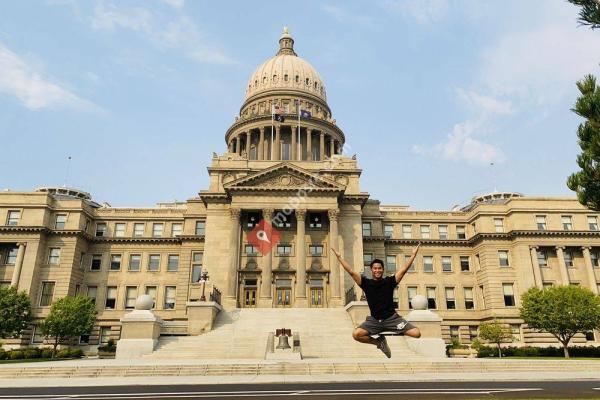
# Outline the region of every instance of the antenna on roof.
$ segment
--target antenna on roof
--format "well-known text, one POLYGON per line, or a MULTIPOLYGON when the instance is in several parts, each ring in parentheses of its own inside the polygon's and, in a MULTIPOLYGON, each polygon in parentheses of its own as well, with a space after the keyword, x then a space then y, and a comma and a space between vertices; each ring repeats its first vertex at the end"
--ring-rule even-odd
POLYGON ((68 156, 67 164, 66 169, 65 178, 63 186, 64 187, 66 188, 67 186, 69 173, 70 163, 72 157, 70 156, 68 156))

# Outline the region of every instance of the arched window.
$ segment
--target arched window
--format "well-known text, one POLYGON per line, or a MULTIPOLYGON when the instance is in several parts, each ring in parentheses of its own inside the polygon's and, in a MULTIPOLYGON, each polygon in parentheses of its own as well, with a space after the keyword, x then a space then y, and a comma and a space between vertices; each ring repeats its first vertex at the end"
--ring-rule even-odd
POLYGON ((299 75, 296 75, 295 78, 295 82, 298 83, 299 83, 299 75))
POLYGON ((273 75, 273 82, 276 83, 277 81, 277 75, 275 75, 277 74, 273 75))
POLYGON ((263 82, 261 83, 265 84, 267 81, 267 77, 265 77, 267 76, 263 77, 263 82))
POLYGON ((288 82, 286 81, 288 81, 288 76, 286 73, 284 76, 284 81, 288 82))
POLYGON ((306 78, 306 85, 309 85, 309 78, 306 78))

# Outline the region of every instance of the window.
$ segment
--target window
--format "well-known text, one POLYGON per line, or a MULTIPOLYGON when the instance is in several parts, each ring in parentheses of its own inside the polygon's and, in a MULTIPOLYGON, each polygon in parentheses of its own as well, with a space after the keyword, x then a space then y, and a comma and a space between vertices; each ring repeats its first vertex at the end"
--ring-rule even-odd
POLYGON ((455 291, 453 287, 447 287, 445 288, 446 302, 446 308, 450 310, 450 309, 454 309, 456 308, 455 297, 455 291))
POLYGON ((121 266, 121 255, 119 254, 113 254, 111 255, 110 266, 110 270, 112 271, 116 271, 120 270, 121 266))
POLYGON ((486 308, 485 296, 484 285, 480 285, 479 288, 480 297, 481 303, 483 309, 487 309, 486 308))
POLYGON ((413 298, 417 295, 417 287, 415 286, 411 286, 407 287, 407 293, 408 303, 409 309, 413 309, 412 303, 411 302, 413 298))
POLYGON ((148 265, 148 271, 159 271, 160 267, 160 255, 156 254, 152 254, 149 256, 148 265))
POLYGON ((150 296, 153 300, 153 304, 152 309, 154 309, 156 304, 157 288, 156 286, 146 286, 145 293, 145 294, 150 296))
POLYGON ((171 232, 173 237, 174 237, 178 236, 182 234, 182 224, 180 223, 173 223, 171 232))
POLYGON ((425 239, 429 239, 430 237, 430 226, 428 225, 421 225, 420 228, 421 238, 425 239))
POLYGON ((12 211, 8 211, 7 222, 6 224, 9 226, 14 226, 18 225, 19 221, 20 221, 21 213, 19 210, 10 210, 12 211))
POLYGON ((472 343, 478 336, 478 326, 469 326, 469 339, 472 343))
POLYGON ((115 309, 117 293, 117 287, 112 286, 108 286, 106 291, 106 295, 105 306, 106 309, 115 309))
MULTIPOLYGON (((416 272, 416 269, 414 259, 413 262, 408 269, 407 272, 416 272)), ((404 266, 408 262, 411 257, 411 255, 404 255, 404 266)))
POLYGON ((124 237, 125 235, 126 224, 124 223, 116 223, 115 225, 115 229, 114 236, 117 237, 124 237))
POLYGON ((178 271, 179 265, 179 255, 168 255, 167 271, 172 272, 178 271))
POLYGON ((563 230, 567 231, 571 231, 572 229, 572 220, 571 216, 563 216, 561 217, 563 228, 563 230))
POLYGON ((464 272, 470 271, 470 265, 469 256, 460 256, 460 263, 461 271, 464 272))
POLYGON ((512 283, 503 283, 502 286, 503 290, 504 302, 505 306, 510 307, 515 306, 514 290, 513 285, 512 283))
POLYGON ((460 339, 459 326, 455 326, 454 325, 450 326, 450 334, 451 340, 455 341, 456 340, 460 341, 460 339))
POLYGON ((494 222, 495 232, 500 233, 504 232, 504 229, 503 218, 494 218, 494 222))
POLYGON ((363 236, 370 236, 372 235, 371 224, 370 222, 363 222, 362 225, 362 232, 363 236))
POLYGON ((590 249, 590 254, 591 262, 593 267, 598 267, 600 266, 599 261, 600 258, 597 251, 591 250, 590 249))
POLYGON ((278 255, 287 255, 287 256, 291 255, 291 245, 287 244, 279 244, 277 247, 277 251, 278 255))
POLYGON ((192 272, 191 281, 194 282, 199 282, 201 279, 202 273, 203 253, 199 252, 194 252, 192 256, 192 272))
POLYGON ((510 327, 511 333, 515 341, 521 341, 521 325, 519 324, 510 324, 510 327))
POLYGON ((76 284, 75 287, 75 296, 78 296, 80 293, 81 286, 78 284, 76 284))
POLYGON ((443 239, 442 240, 448 239, 448 226, 446 225, 439 225, 438 228, 439 239, 443 239))
POLYGON ((542 215, 538 215, 534 218, 536 218, 536 223, 538 231, 539 230, 546 230, 546 216, 542 215))
POLYGON ((394 255, 387 255, 386 258, 385 272, 388 274, 394 274, 396 271, 396 256, 394 255))
POLYGON ((79 268, 80 270, 84 270, 85 254, 84 252, 80 252, 79 268))
POLYGON ((102 255, 100 254, 93 254, 92 257, 91 261, 91 265, 90 270, 93 271, 98 271, 101 269, 102 261, 102 255))
POLYGON ((201 236, 205 235, 205 221, 196 221, 195 232, 195 234, 201 236))
POLYGON ((88 286, 87 291, 87 297, 88 297, 92 300, 93 304, 96 304, 97 294, 97 287, 95 286, 88 286))
POLYGON ((153 223, 152 236, 155 237, 162 237, 163 233, 164 225, 163 223, 153 223))
POLYGON ((136 237, 141 237, 144 235, 145 225, 144 223, 135 223, 134 225, 134 229, 133 236, 136 237))
POLYGON ((80 345, 85 344, 89 344, 89 340, 90 336, 89 334, 83 334, 85 335, 81 335, 79 339, 79 343, 80 345))
POLYGON ((452 267, 451 256, 442 256, 442 271, 445 272, 450 272, 452 271, 452 267))
POLYGON ((427 287, 426 289, 428 305, 428 309, 435 309, 437 308, 436 303, 436 294, 435 287, 427 287))
POLYGON ((466 287, 465 286, 464 291, 465 309, 470 310, 475 309, 474 304, 473 289, 470 287, 466 287))
POLYGON ((434 272, 433 261, 433 256, 423 256, 423 262, 424 272, 434 272))
POLYGON ((135 308, 135 305, 137 297, 137 287, 133 286, 126 287, 125 310, 126 309, 131 309, 135 308))
POLYGON ((59 264, 60 252, 60 248, 49 248, 48 264, 53 265, 57 265, 59 264))
POLYGON ((547 265, 547 255, 546 250, 540 249, 537 250, 537 255, 538 265, 541 267, 546 267, 547 265))
POLYGON ((386 238, 393 238, 394 228, 394 226, 392 225, 386 225, 388 224, 384 225, 384 234, 386 238))
POLYGON ((129 262, 128 269, 130 271, 138 271, 140 270, 141 262, 141 255, 139 254, 131 254, 129 258, 129 262))
POLYGON ((47 307, 51 305, 53 298, 53 296, 55 284, 54 282, 42 282, 41 293, 39 304, 40 307, 47 307))
POLYGON ((412 225, 404 224, 406 225, 402 225, 402 228, 403 238, 408 239, 412 238, 412 225))
POLYGON ((33 331, 31 341, 32 344, 42 344, 44 341, 45 337, 43 333, 41 331, 40 327, 36 325, 33 326, 33 331))
POLYGON ((275 219, 274 217, 273 221, 276 227, 281 228, 290 228, 291 226, 291 217, 283 213, 277 213, 275 219))
POLYGON ((571 250, 566 250, 563 252, 563 256, 566 268, 567 267, 573 267, 573 255, 571 250))
POLYGON ((543 282, 543 289, 551 288, 553 285, 553 283, 551 282, 543 282))
POLYGON ((88 229, 90 225, 91 220, 88 218, 85 219, 84 232, 88 232, 88 229))
POLYGON ((466 239, 466 235, 465 226, 460 225, 462 226, 456 226, 457 239, 466 239))
POLYGON ((597 218, 596 216, 588 216, 587 219, 588 223, 588 227, 590 231, 598 231, 598 227, 597 218))
POLYGON ((322 256, 323 254, 323 245, 309 245, 309 254, 312 256, 322 256))
POLYGON ((258 248, 253 245, 250 244, 246 244, 245 247, 245 252, 246 254, 250 254, 254 255, 258 254, 258 248))
POLYGON ((55 229, 64 229, 65 227, 67 218, 67 214, 57 214, 55 220, 55 229))
POLYGON ((509 254, 507 250, 498 250, 499 266, 502 267, 508 267, 509 265, 509 254))
POLYGON ((12 265, 16 263, 16 261, 18 253, 18 247, 14 247, 9 249, 7 255, 6 264, 8 264, 12 265))
POLYGON ((96 237, 105 237, 107 233, 107 224, 105 223, 97 223, 96 226, 96 234, 95 232, 96 237))
MULTIPOLYGON (((254 228, 258 222, 259 218, 258 217, 258 213, 254 212, 249 212, 246 217, 246 227, 250 228, 254 228)), ((198 222, 202 222, 203 221, 199 221, 197 222, 196 223, 196 229, 198 226, 198 222)))
POLYGON ((165 294, 164 309, 166 310, 171 309, 175 309, 176 301, 176 287, 174 286, 166 286, 165 289, 165 294))
POLYGON ((321 214, 317 213, 310 213, 309 216, 309 227, 312 228, 321 228, 322 226, 322 221, 323 219, 321 214))
POLYGON ((110 338, 111 327, 105 326, 101 327, 100 328, 100 344, 107 344, 110 338))
POLYGON ((281 159, 284 160, 290 160, 291 146, 291 144, 286 142, 282 140, 281 143, 281 159))
POLYGON ((595 336, 593 331, 586 331, 585 333, 585 337, 586 341, 595 341, 595 336))

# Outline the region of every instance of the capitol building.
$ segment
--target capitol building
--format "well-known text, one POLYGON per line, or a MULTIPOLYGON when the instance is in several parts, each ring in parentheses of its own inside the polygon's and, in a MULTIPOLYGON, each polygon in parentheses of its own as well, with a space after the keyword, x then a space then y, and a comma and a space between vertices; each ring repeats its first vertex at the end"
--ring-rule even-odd
MULTIPOLYGON (((511 192, 497 192, 473 198, 471 203, 448 210, 418 211, 408 207, 381 204, 360 185, 361 170, 357 158, 344 152, 346 137, 328 105, 325 83, 311 64, 296 54, 293 37, 285 30, 276 54, 256 68, 248 80, 239 115, 224 134, 225 146, 213 155, 208 171, 209 185, 183 202, 161 203, 151 208, 121 208, 97 203, 89 193, 66 187, 43 187, 29 192, 0 191, 0 284, 16 286, 30 295, 36 323, 19 338, 6 340, 5 344, 24 346, 45 342, 35 325, 48 314, 52 302, 67 295, 83 294, 93 298, 99 314, 93 333, 80 338, 78 345, 92 347, 120 337, 122 317, 134 308, 137 297, 146 293, 154 298, 154 312, 164 320, 161 335, 193 336, 201 333, 191 319, 200 303, 217 303, 221 313, 254 309, 276 313, 285 309, 311 309, 314 314, 334 309, 343 312, 348 303, 361 300, 362 293, 332 255, 331 248, 339 249, 345 259, 357 270, 369 275, 369 262, 375 258, 384 260, 387 275, 403 264, 419 241, 422 245, 415 262, 398 287, 395 298, 400 315, 410 312, 410 299, 418 294, 427 297, 428 307, 442 317, 442 337, 448 344, 454 338, 467 345, 476 337, 479 323, 496 318, 511 326, 515 345, 543 345, 557 343, 552 336, 529 329, 519 317, 520 296, 529 288, 556 285, 580 285, 598 293, 600 286, 600 247, 599 214, 584 207, 574 197, 533 197, 511 192), (278 239, 266 253, 255 241, 257 225, 271 223, 278 239), (276 106, 282 114, 272 115, 276 106)), ((600 332, 590 332, 574 337, 572 344, 600 344, 600 332)))

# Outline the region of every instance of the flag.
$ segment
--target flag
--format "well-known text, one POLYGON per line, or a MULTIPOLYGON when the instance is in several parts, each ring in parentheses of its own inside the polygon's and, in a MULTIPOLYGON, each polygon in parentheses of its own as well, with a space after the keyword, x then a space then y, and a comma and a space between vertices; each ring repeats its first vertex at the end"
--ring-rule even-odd
POLYGON ((273 119, 279 122, 284 122, 285 120, 284 115, 284 111, 283 107, 277 105, 273 106, 273 119))
POLYGON ((311 112, 307 110, 301 110, 300 112, 300 116, 301 118, 310 119, 312 116, 311 112))

